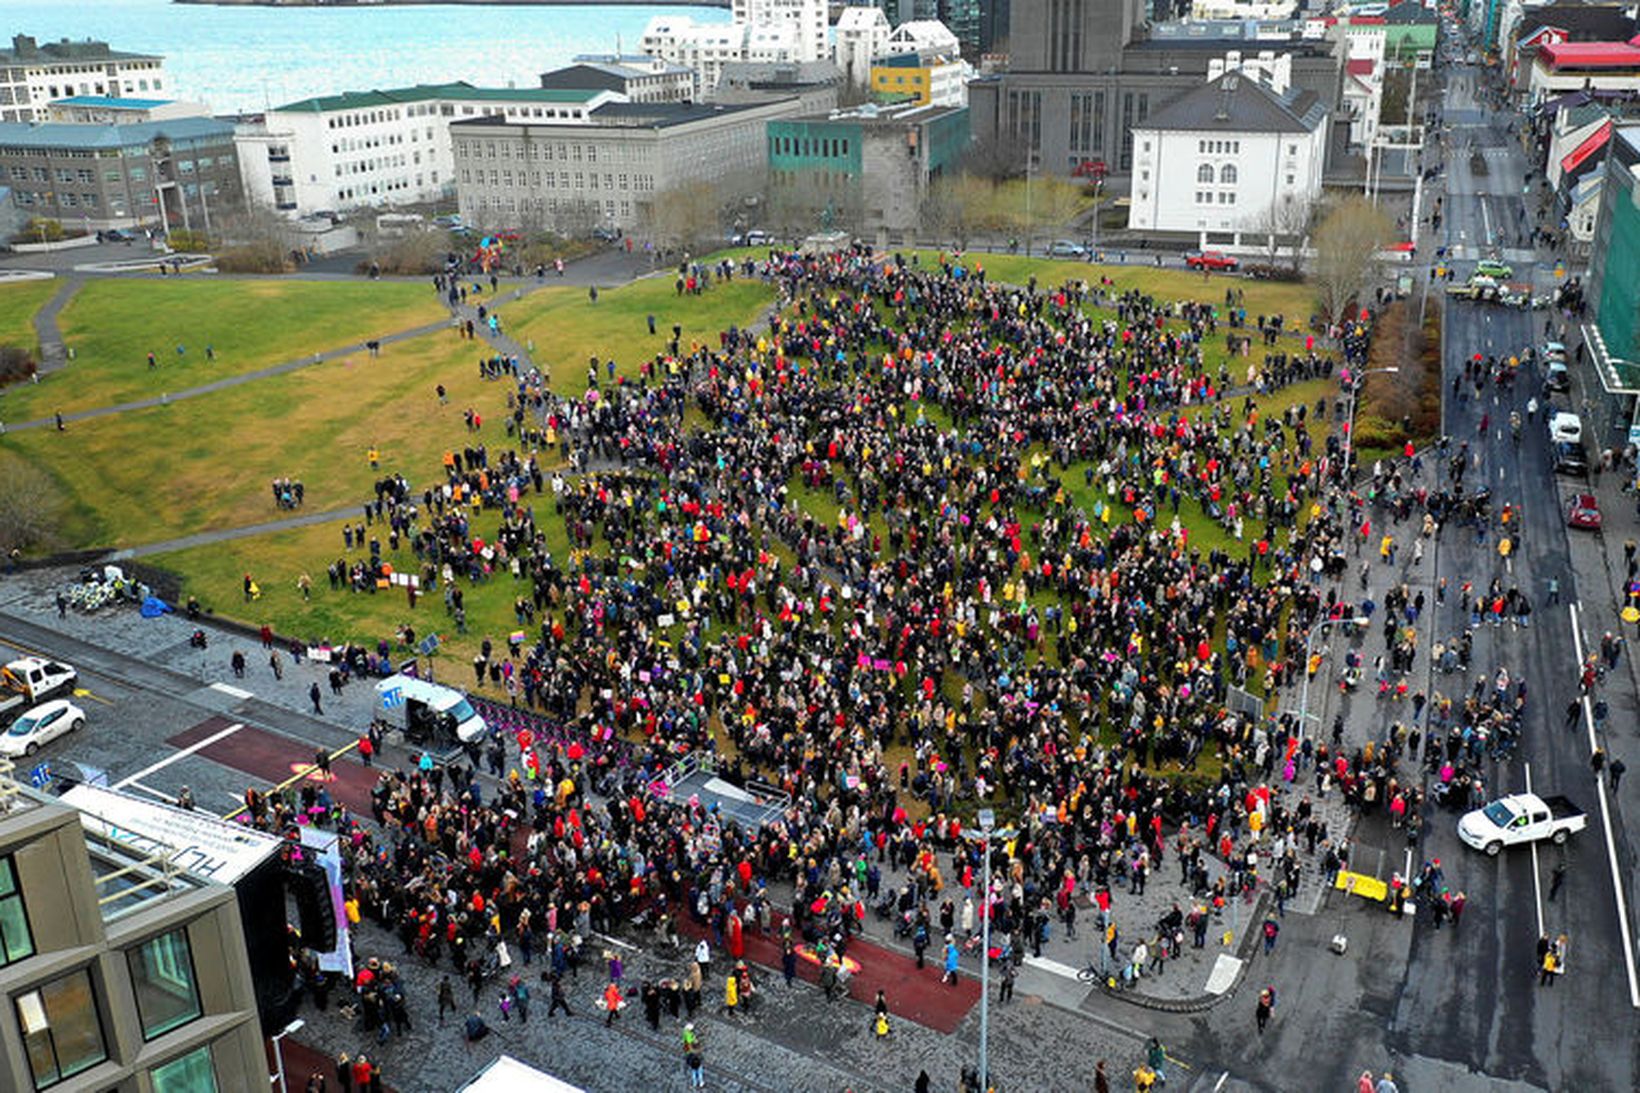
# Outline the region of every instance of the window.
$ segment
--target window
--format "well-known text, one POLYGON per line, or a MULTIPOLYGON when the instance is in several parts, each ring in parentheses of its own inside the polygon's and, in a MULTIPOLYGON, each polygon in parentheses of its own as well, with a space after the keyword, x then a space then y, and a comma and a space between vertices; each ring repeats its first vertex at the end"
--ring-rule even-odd
POLYGON ((46 1089, 105 1060, 107 1055, 100 1018, 89 972, 81 969, 36 989, 17 996, 14 1001, 36 1089, 46 1089))
POLYGON ((1235 184, 1237 181, 1237 171, 1234 165, 1227 164, 1221 167, 1219 175, 1219 180, 1221 184, 1235 184))
POLYGON ((1198 167, 1197 179, 1199 183, 1212 183, 1214 180, 1214 168, 1209 164, 1203 164, 1198 167))
POLYGON ((180 929, 155 938, 128 952, 127 957, 145 1039, 154 1039, 199 1017, 201 1008, 186 931, 180 929))
POLYGON ((0 967, 33 955, 34 948, 22 894, 18 885, 13 860, 8 857, 0 859, 0 967))
POLYGON ((211 1050, 207 1045, 151 1070, 149 1075, 154 1093, 219 1093, 211 1050))

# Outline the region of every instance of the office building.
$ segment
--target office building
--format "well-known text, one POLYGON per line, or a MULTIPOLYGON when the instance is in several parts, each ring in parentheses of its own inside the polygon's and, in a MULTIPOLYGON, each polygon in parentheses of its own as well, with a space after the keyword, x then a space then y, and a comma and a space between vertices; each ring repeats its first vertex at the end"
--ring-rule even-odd
POLYGON ((1268 35, 1258 23, 1196 24, 1151 28, 1146 24, 1144 0, 1013 0, 1011 11, 1009 70, 972 81, 967 89, 976 140, 1018 150, 1022 161, 1029 157, 1043 173, 1066 175, 1094 162, 1106 165, 1114 192, 1126 192, 1133 164, 1133 129, 1173 99, 1202 85, 1211 62, 1234 50, 1253 49, 1291 56, 1292 84, 1315 93, 1329 113, 1328 162, 1343 156, 1349 121, 1339 118, 1344 72, 1341 43, 1324 38, 1307 37, 1296 25, 1268 35))
POLYGON ((512 229, 534 226, 577 235, 601 226, 636 232, 646 227, 652 205, 673 188, 702 183, 715 187, 725 207, 761 191, 764 183, 764 124, 797 113, 801 101, 792 98, 740 105, 684 103, 605 103, 579 123, 478 118, 452 125, 454 166, 462 219, 481 228, 512 229))
POLYGON ((32 36, 16 34, 9 49, 0 49, 0 121, 14 122, 47 121, 51 101, 74 96, 152 97, 168 89, 162 56, 114 51, 105 42, 63 40, 41 44, 32 36))
POLYGON ((236 151, 234 124, 212 118, 194 116, 162 121, 115 125, 0 122, 0 179, 11 187, 13 204, 30 216, 46 217, 89 230, 143 226, 210 231, 213 218, 240 208, 245 198, 236 151))
POLYGON ((276 108, 259 122, 241 126, 237 138, 246 189, 252 201, 294 216, 356 208, 429 203, 452 198, 455 194, 449 127, 453 121, 485 117, 577 124, 601 103, 620 101, 618 92, 594 88, 480 88, 461 82, 313 97, 276 108))
POLYGON ((920 105, 965 106, 967 101, 966 86, 973 70, 959 57, 940 56, 924 57, 914 53, 886 57, 875 63, 871 70, 871 90, 875 99, 887 103, 906 101, 920 105))
POLYGON ((269 1081, 246 942, 233 888, 196 877, 184 869, 174 848, 133 844, 125 832, 14 782, 9 771, 0 771, 0 999, 0 1089, 145 1093, 228 1093, 267 1089, 269 1081))
POLYGON ((969 124, 966 108, 943 106, 878 107, 870 104, 850 111, 771 122, 767 127, 770 203, 773 212, 811 230, 836 228, 886 240, 915 230, 930 184, 957 164, 969 141, 969 124))
POLYGON ((78 95, 52 101, 47 107, 47 121, 83 125, 119 125, 172 120, 187 117, 210 117, 210 110, 204 104, 171 100, 130 97, 116 98, 98 95, 78 95))

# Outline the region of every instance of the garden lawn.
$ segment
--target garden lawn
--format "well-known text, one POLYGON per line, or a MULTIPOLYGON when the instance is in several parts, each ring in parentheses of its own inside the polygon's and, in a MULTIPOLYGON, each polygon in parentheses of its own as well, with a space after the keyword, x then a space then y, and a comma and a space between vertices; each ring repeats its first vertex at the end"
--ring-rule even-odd
POLYGON ((271 521, 290 514, 273 505, 269 482, 283 475, 302 479, 306 490, 305 512, 354 507, 373 495, 374 480, 399 471, 416 487, 440 479, 443 451, 482 440, 493 449, 505 445, 505 399, 512 381, 482 381, 475 365, 485 345, 442 332, 384 347, 379 358, 358 354, 184 401, 72 423, 66 433, 44 428, 0 437, 0 449, 30 460, 53 475, 64 490, 79 530, 70 546, 135 546, 210 530, 271 521), (484 424, 476 437, 465 428, 463 409, 478 409, 484 424), (380 471, 372 471, 366 455, 373 446, 381 451, 380 471), (441 406, 433 390, 441 382, 449 391, 450 403, 441 406))
POLYGON ((65 342, 77 354, 73 364, 35 385, 6 394, 6 419, 20 421, 129 401, 196 386, 312 354, 434 323, 449 314, 426 282, 326 282, 201 278, 149 279, 112 278, 88 281, 63 311, 59 319, 65 342), (146 358, 153 351, 159 368, 150 371, 146 358), (214 348, 215 360, 206 361, 205 346, 214 348))
MULTIPOLYGON (((680 350, 686 353, 695 344, 718 345, 718 334, 732 326, 747 327, 761 317, 775 301, 772 287, 756 279, 737 278, 730 282, 716 281, 699 296, 678 295, 674 286, 676 273, 663 273, 620 287, 600 290, 597 302, 592 303, 585 287, 549 287, 500 308, 504 332, 520 343, 532 347, 531 356, 550 376, 552 389, 566 395, 585 391, 589 358, 596 354, 600 362, 616 361, 618 376, 637 379, 641 363, 667 350, 674 323, 682 327, 680 350), (656 335, 648 335, 647 316, 655 315, 656 335)), ((608 379, 600 365, 600 383, 608 379)))
POLYGON ((13 282, 0 285, 0 345, 13 345, 35 352, 38 342, 32 318, 52 297, 62 284, 59 280, 53 278, 13 282))

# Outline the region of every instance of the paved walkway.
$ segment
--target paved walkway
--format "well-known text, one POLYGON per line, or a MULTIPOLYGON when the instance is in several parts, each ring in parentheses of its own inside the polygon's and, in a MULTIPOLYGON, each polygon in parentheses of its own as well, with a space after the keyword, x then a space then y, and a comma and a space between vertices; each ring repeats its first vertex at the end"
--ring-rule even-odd
MULTIPOLYGON (((65 423, 104 417, 135 410, 150 408, 193 398, 306 368, 349 355, 365 351, 365 342, 359 342, 298 358, 172 393, 64 414, 63 419, 65 423)), ((450 329, 450 320, 441 321, 381 336, 373 340, 385 345, 405 341, 450 329)), ((39 418, 19 423, 8 423, 3 427, 8 431, 31 430, 55 425, 54 418, 39 418)))
POLYGON ((304 527, 358 515, 361 510, 357 504, 342 508, 305 512, 276 520, 237 527, 212 530, 178 538, 141 545, 116 551, 110 559, 116 561, 187 549, 294 528, 304 527))
POLYGON ((35 313, 33 323, 40 348, 39 374, 48 374, 64 366, 68 362, 63 338, 58 323, 58 317, 63 309, 84 284, 83 278, 67 276, 61 278, 56 292, 50 300, 35 313))

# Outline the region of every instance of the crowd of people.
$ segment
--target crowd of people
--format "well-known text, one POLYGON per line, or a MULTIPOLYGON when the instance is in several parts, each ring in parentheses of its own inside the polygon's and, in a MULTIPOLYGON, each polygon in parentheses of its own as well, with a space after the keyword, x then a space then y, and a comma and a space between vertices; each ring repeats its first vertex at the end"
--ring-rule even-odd
MULTIPOLYGON (((1351 552, 1370 558, 1374 527, 1422 543, 1469 500, 1410 486, 1409 463, 1385 461, 1363 489, 1349 486, 1338 396, 1366 361, 1366 318, 1319 341, 1272 316, 1248 317, 1233 289, 1222 303, 1168 302, 1108 284, 1000 285, 959 257, 928 266, 857 250, 818 258, 776 252, 737 271, 773 284, 779 307, 769 330, 725 329, 715 345, 671 346, 628 376, 589 367, 584 394, 556 395, 538 371, 514 368, 504 440, 473 438, 419 491, 398 474, 384 479, 344 544, 369 554, 332 566, 331 588, 370 586, 346 575, 380 566, 382 538, 409 543, 421 565, 419 585, 465 630, 464 593, 497 579, 511 585, 518 630, 482 640, 471 687, 567 729, 549 741, 471 746, 466 763, 382 772, 369 823, 330 806, 325 819, 346 831, 349 906, 401 938, 404 958, 444 964, 478 996, 502 942, 554 984, 582 969, 586 939, 632 923, 690 925, 720 946, 753 930, 795 945, 846 946, 869 907, 885 902, 936 948, 988 918, 1021 956, 1050 922, 1090 906, 1113 956, 1119 953, 1112 890, 1142 883, 1171 853, 1200 903, 1159 923, 1122 924, 1165 958, 1227 901, 1262 884, 1290 896, 1302 870, 1347 866, 1348 847, 1314 815, 1312 798, 1341 792, 1353 806, 1414 818, 1420 804, 1404 759, 1442 756, 1441 784, 1457 787, 1512 710, 1484 686, 1460 704, 1389 689, 1413 707, 1366 748, 1299 732, 1296 719, 1233 712, 1232 687, 1274 693, 1302 681, 1311 627, 1381 609, 1341 587, 1351 552), (651 790, 672 763, 695 752, 714 755, 723 778, 774 786, 790 804, 757 831, 651 790), (961 818, 985 803, 1018 817, 1013 838, 992 843, 994 887, 978 890, 983 851, 961 818), (1257 329, 1267 353, 1208 363, 1217 336, 1257 329), (569 549, 552 550, 547 521, 561 521, 569 549), (909 879, 882 893, 884 866, 909 879)), ((1392 594, 1383 605, 1387 676, 1404 681, 1414 664, 1417 602, 1392 594)), ((262 800, 253 815, 278 830, 308 804, 262 800)), ((740 954, 725 948, 721 990, 738 992, 740 954)), ((709 959, 692 989, 717 992, 709 959)))

